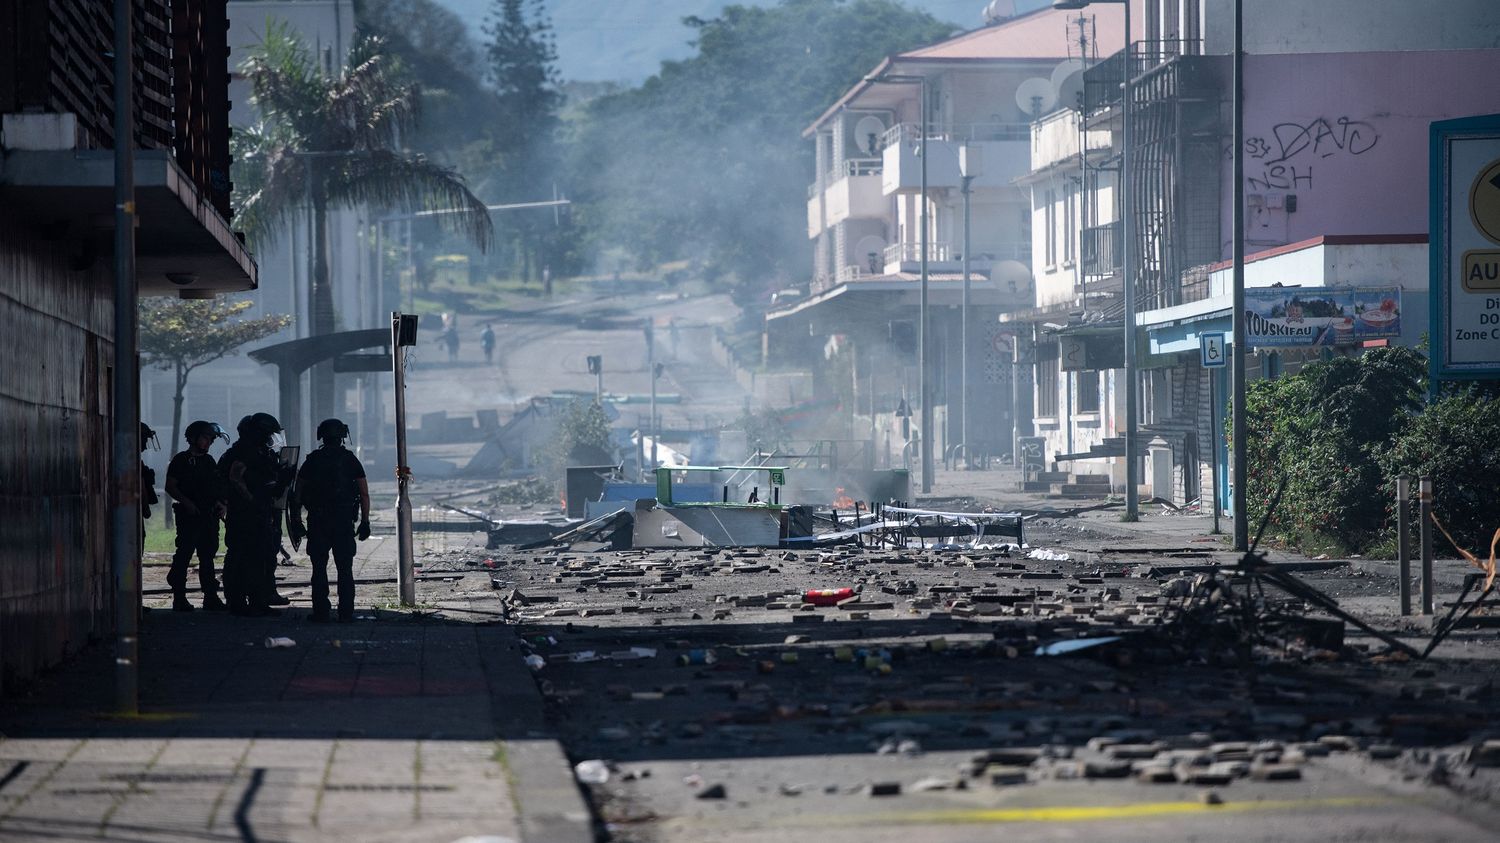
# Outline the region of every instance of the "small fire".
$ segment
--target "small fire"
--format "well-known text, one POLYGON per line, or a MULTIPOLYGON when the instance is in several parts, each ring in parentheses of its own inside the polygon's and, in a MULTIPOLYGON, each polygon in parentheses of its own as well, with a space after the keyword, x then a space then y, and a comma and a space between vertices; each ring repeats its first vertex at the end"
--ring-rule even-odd
POLYGON ((835 490, 835 496, 832 502, 832 507, 836 509, 853 509, 855 505, 855 500, 846 494, 845 488, 838 486, 835 490))

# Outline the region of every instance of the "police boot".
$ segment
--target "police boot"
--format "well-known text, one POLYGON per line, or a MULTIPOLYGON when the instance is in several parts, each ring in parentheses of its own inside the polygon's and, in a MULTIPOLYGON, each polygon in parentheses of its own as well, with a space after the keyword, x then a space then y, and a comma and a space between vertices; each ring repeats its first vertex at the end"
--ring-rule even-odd
POLYGON ((210 611, 224 611, 227 607, 215 591, 205 591, 202 604, 202 609, 210 611))
POLYGON ((193 611, 195 607, 190 603, 184 592, 180 591, 175 591, 173 599, 173 603, 172 610, 178 612, 189 612, 193 611))

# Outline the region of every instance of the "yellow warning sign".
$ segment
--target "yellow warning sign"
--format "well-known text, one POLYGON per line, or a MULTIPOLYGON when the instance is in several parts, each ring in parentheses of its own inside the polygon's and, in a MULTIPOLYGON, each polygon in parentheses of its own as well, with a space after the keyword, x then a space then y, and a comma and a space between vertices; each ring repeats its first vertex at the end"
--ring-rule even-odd
POLYGON ((1468 293, 1485 293, 1500 290, 1500 251, 1490 250, 1470 250, 1463 253, 1463 265, 1462 286, 1468 293))
POLYGON ((1469 207, 1472 221, 1481 234, 1494 243, 1500 244, 1500 159, 1496 159, 1484 168, 1471 186, 1469 200, 1469 207))

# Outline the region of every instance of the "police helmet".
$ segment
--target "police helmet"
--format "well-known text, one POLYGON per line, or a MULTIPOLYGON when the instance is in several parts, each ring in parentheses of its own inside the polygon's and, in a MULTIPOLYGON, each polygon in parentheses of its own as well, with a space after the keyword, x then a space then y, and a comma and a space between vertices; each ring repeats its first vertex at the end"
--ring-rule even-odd
POLYGON ((218 423, 201 420, 195 420, 188 425, 185 432, 185 438, 188 444, 192 445, 200 436, 207 436, 217 439, 222 439, 228 442, 228 436, 218 423))
POLYGON ((350 436, 350 431, 347 425, 342 420, 335 418, 330 418, 321 422, 317 427, 316 438, 327 445, 339 445, 350 436))
POLYGON ((140 448, 143 452, 148 446, 155 446, 159 448, 155 431, 145 423, 141 421, 140 426, 140 448))
POLYGON ((281 426, 274 416, 263 412, 259 412, 242 418, 237 426, 237 431, 240 437, 255 442, 266 443, 270 441, 273 434, 281 432, 281 426))
POLYGON ((255 422, 267 435, 283 432, 283 428, 275 416, 264 412, 253 413, 252 418, 255 422))

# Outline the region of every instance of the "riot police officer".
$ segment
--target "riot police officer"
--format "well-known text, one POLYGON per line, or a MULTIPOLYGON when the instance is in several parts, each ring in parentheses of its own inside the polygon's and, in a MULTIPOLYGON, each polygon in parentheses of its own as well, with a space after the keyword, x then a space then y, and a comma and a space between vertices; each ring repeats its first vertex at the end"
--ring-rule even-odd
MULTIPOLYGON (((142 460, 140 465, 142 519, 149 519, 152 513, 151 506, 159 502, 155 490, 156 476, 155 471, 142 460)), ((156 432, 142 421, 140 427, 140 450, 143 454, 148 448, 159 449, 156 432)), ((142 529, 143 541, 145 528, 143 522, 142 529)))
POLYGON ((225 595, 230 613, 257 616, 280 614, 269 605, 274 587, 274 569, 279 540, 277 499, 286 491, 294 477, 295 468, 282 465, 272 447, 272 438, 283 430, 275 417, 267 413, 256 413, 242 419, 237 426, 238 438, 220 458, 219 466, 228 488, 225 537, 224 584, 225 595))
POLYGON ((207 610, 224 610, 226 606, 219 597, 213 562, 219 548, 219 520, 226 512, 224 484, 209 450, 216 439, 230 440, 218 424, 198 419, 187 426, 185 436, 188 448, 173 457, 166 470, 165 492, 175 501, 173 508, 176 518, 176 547, 167 581, 173 592, 173 611, 192 611, 193 607, 186 597, 187 568, 195 553, 199 560, 198 579, 202 595, 202 607, 207 610))
POLYGON ((370 499, 365 471, 359 459, 342 444, 349 435, 348 425, 335 418, 323 421, 317 428, 317 436, 323 445, 307 456, 298 474, 290 513, 291 535, 296 547, 305 532, 312 569, 313 622, 326 622, 331 618, 327 566, 330 551, 333 556, 338 582, 338 622, 353 620, 355 587, 352 567, 356 535, 361 542, 370 536, 370 499), (301 511, 305 507, 310 515, 305 531, 301 521, 301 511), (359 517, 357 529, 355 520, 356 512, 359 517))

